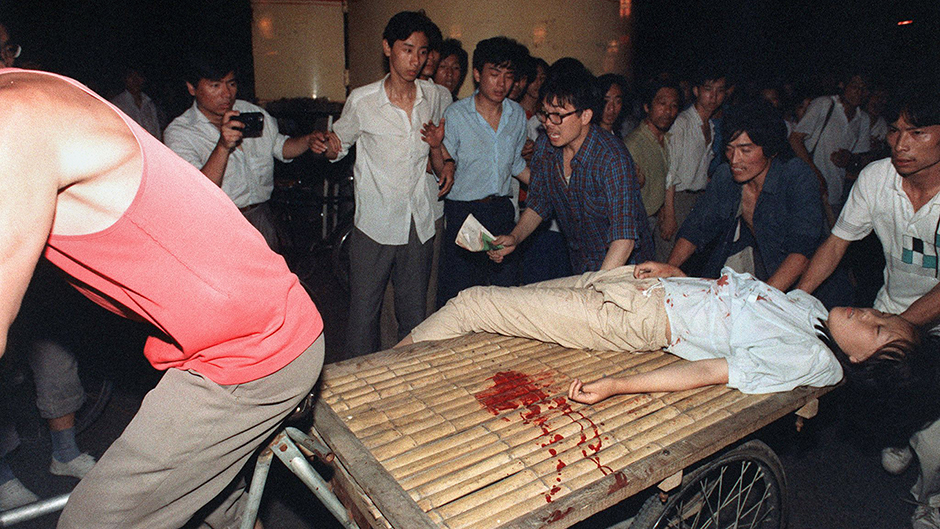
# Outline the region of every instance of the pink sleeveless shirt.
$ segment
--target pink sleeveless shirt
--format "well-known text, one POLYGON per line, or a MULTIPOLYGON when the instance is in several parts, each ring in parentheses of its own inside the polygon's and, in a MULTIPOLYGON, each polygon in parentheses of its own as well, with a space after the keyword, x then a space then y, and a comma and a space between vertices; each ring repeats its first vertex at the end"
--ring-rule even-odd
POLYGON ((324 330, 320 314, 282 257, 271 251, 258 231, 249 224, 227 196, 197 169, 184 161, 112 105, 73 80, 56 76, 78 87, 113 109, 121 116, 138 141, 143 164, 142 181, 132 204, 115 224, 100 232, 76 236, 50 235, 44 255, 70 276, 71 283, 92 300, 125 317, 147 320, 157 328, 148 340, 143 353, 156 369, 178 368, 197 372, 222 385, 237 384, 259 379, 293 362, 324 330))

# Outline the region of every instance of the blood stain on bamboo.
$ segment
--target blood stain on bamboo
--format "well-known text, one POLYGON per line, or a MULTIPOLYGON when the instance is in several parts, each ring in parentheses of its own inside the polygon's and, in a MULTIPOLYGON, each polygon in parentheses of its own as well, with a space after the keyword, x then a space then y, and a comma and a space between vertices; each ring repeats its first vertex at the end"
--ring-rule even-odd
MULTIPOLYGON (((557 450, 549 446, 559 442, 565 438, 556 432, 552 432, 546 424, 549 418, 544 412, 557 410, 580 426, 578 446, 585 446, 581 450, 583 458, 593 461, 604 476, 612 472, 611 468, 602 464, 597 454, 601 449, 603 444, 599 429, 595 423, 581 412, 572 409, 567 399, 562 396, 552 398, 544 389, 553 383, 552 373, 542 373, 533 377, 517 371, 496 372, 490 379, 494 382, 493 386, 474 395, 479 403, 498 417, 503 412, 519 410, 519 416, 524 424, 530 424, 541 429, 540 447, 548 449, 548 453, 553 457, 557 456, 557 450)), ((551 502, 553 496, 562 489, 554 485, 545 496, 547 502, 551 502)), ((556 467, 560 477, 560 472, 567 465, 559 458, 556 467)), ((509 416, 503 416, 503 420, 510 420, 509 416)))
POLYGON ((560 521, 573 511, 574 507, 570 507, 564 511, 557 510, 543 520, 547 524, 554 523, 560 521))
POLYGON ((626 477, 622 472, 618 471, 614 473, 615 483, 610 486, 609 489, 608 494, 612 494, 627 486, 628 482, 626 477))

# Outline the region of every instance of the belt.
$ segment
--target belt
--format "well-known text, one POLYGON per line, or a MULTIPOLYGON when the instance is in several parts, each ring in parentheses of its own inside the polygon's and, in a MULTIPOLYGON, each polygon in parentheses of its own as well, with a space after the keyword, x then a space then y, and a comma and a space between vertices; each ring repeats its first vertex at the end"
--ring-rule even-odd
POLYGON ((256 209, 262 206, 268 202, 262 202, 260 203, 253 204, 243 207, 239 208, 239 211, 244 215, 246 215, 256 209))
POLYGON ((477 200, 465 201, 469 203, 482 204, 489 203, 499 199, 509 199, 512 197, 508 196, 498 195, 494 194, 477 200))

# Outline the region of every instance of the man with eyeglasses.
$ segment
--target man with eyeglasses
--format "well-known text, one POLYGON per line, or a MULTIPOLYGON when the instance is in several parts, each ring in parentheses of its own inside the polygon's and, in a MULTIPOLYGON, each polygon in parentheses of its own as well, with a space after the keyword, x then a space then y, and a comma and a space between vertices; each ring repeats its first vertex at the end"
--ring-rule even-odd
POLYGON ((640 195, 635 166, 623 142, 590 123, 600 99, 593 75, 578 61, 568 58, 554 63, 540 91, 542 110, 537 114, 545 127, 545 134, 539 137, 529 166, 531 177, 527 206, 511 234, 498 236, 493 243, 503 248, 489 252, 490 258, 499 263, 540 225, 543 220, 555 213, 568 244, 572 270, 576 275, 588 271, 611 269, 624 264, 642 262, 653 258, 653 243, 640 195))

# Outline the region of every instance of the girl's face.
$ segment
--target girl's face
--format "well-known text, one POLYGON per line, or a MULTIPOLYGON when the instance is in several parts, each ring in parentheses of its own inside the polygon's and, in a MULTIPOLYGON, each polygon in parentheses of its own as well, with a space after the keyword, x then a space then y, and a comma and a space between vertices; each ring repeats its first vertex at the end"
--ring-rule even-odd
POLYGON ((829 313, 828 326, 830 332, 837 343, 853 363, 863 362, 869 358, 881 347, 895 340, 914 340, 915 332, 913 325, 897 315, 884 313, 871 308, 836 307, 829 313))

